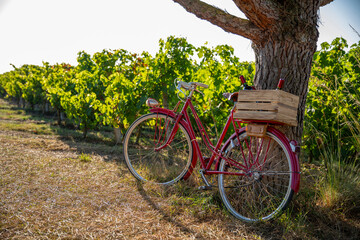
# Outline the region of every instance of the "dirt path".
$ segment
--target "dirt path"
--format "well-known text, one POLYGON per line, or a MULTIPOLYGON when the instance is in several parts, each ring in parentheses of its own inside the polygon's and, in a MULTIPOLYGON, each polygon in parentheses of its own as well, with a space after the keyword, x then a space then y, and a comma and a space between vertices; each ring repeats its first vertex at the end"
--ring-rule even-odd
POLYGON ((0 129, 0 239, 163 239, 261 239, 261 233, 242 224, 228 216, 221 210, 217 210, 213 213, 204 211, 199 203, 195 204, 185 198, 177 198, 170 195, 162 196, 163 192, 138 185, 129 174, 118 153, 112 146, 101 146, 84 142, 68 141, 61 140, 57 135, 39 135, 29 132, 23 132, 0 129))

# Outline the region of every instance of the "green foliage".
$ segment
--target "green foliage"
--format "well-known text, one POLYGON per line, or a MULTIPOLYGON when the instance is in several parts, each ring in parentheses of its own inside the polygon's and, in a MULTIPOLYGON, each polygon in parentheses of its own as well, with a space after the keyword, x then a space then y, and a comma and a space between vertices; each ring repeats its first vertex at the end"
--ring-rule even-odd
POLYGON ((44 63, 44 68, 45 76, 42 82, 44 90, 46 90, 46 95, 48 100, 52 106, 54 108, 59 111, 64 111, 64 108, 62 106, 61 100, 64 96, 66 92, 70 92, 74 93, 73 89, 75 88, 74 82, 73 84, 71 80, 75 77, 75 73, 70 65, 66 64, 57 64, 51 67, 48 63, 44 63))
POLYGON ((22 98, 31 105, 32 109, 37 104, 43 103, 45 99, 45 93, 42 86, 42 81, 44 73, 42 67, 34 65, 24 65, 20 68, 16 68, 14 65, 14 70, 6 73, 2 75, 1 79, 1 83, 0 94, 2 89, 11 96, 19 101, 21 97, 22 98))
POLYGON ((0 75, 0 97, 5 97, 6 95, 6 91, 5 86, 9 78, 10 72, 6 72, 6 73, 0 75))
POLYGON ((81 162, 86 163, 90 162, 92 161, 92 157, 91 156, 87 154, 81 153, 82 154, 78 156, 78 158, 81 162))
POLYGON ((20 70, 13 65, 14 69, 13 71, 8 72, 4 74, 2 74, 3 79, 5 79, 2 82, 4 90, 6 91, 8 95, 14 98, 19 101, 21 96, 22 96, 22 90, 20 86, 23 84, 24 84, 24 78, 21 78, 19 75, 20 70))
POLYGON ((241 73, 248 79, 252 78, 254 71, 254 63, 241 63, 235 55, 232 47, 224 45, 213 48, 204 46, 197 48, 184 39, 171 36, 164 40, 159 40, 159 50, 154 57, 145 52, 140 55, 132 53, 122 49, 116 50, 104 50, 91 55, 83 51, 79 52, 77 59, 78 63, 76 67, 64 63, 53 65, 46 63, 41 66, 26 65, 1 75, 0 82, 0 94, 6 94, 17 99, 23 98, 32 105, 47 101, 59 112, 63 112, 83 130, 85 135, 88 130, 95 128, 99 125, 111 125, 118 127, 124 131, 138 116, 148 111, 145 102, 149 96, 158 99, 164 107, 174 107, 178 100, 175 91, 174 80, 205 82, 211 87, 201 95, 194 96, 205 114, 199 114, 212 127, 225 119, 227 107, 221 93, 226 92, 233 92, 238 91, 240 84, 238 77, 241 73))
MULTIPOLYGON (((159 52, 153 57, 145 52, 140 55, 121 49, 115 50, 104 50, 91 55, 83 51, 78 53, 78 63, 76 67, 64 63, 53 65, 44 62, 43 66, 25 65, 0 75, 0 95, 7 95, 19 100, 23 98, 32 106, 48 101, 56 111, 65 113, 84 133, 101 125, 111 125, 124 131, 138 116, 147 112, 147 108, 144 103, 148 97, 156 98, 166 107, 173 107, 178 100, 175 92, 174 79, 202 82, 209 85, 209 89, 203 89, 204 95, 196 94, 194 98, 200 110, 199 115, 212 133, 219 132, 230 107, 222 96, 223 92, 234 92, 240 89, 239 75, 244 75, 247 80, 253 79, 255 71, 254 63, 242 62, 234 54, 234 49, 226 44, 211 48, 205 46, 195 47, 184 39, 171 36, 165 40, 159 40, 159 52)), ((346 156, 348 162, 359 158, 360 141, 358 137, 360 130, 359 120, 360 86, 359 76, 360 70, 360 51, 359 44, 355 44, 347 51, 348 45, 344 39, 338 38, 331 43, 323 43, 321 50, 315 53, 312 74, 310 81, 306 112, 304 139, 305 152, 313 159, 320 159, 321 147, 333 148, 341 156, 346 156)))
POLYGON ((239 91, 241 87, 241 83, 238 76, 242 75, 249 80, 253 78, 255 73, 255 67, 254 63, 242 62, 234 55, 234 50, 232 47, 225 45, 221 45, 211 49, 205 46, 203 46, 197 49, 198 55, 200 62, 194 75, 194 81, 201 82, 209 85, 209 88, 203 90, 204 96, 200 95, 196 95, 195 98, 199 105, 203 107, 202 111, 199 111, 199 116, 203 118, 208 123, 211 128, 215 128, 215 133, 221 130, 222 124, 215 125, 218 123, 224 123, 228 115, 231 105, 228 104, 226 99, 221 95, 226 92, 235 92, 239 91))
POLYGON ((306 150, 312 159, 319 159, 323 148, 332 149, 340 156, 343 162, 348 161, 353 162, 359 159, 360 146, 359 141, 359 125, 358 120, 360 117, 360 61, 360 44, 355 44, 351 46, 349 51, 345 51, 348 46, 346 40, 342 38, 337 38, 331 44, 323 43, 321 50, 315 53, 307 100, 306 115, 304 133, 304 141, 306 150))
POLYGON ((93 128, 97 126, 98 122, 96 116, 99 103, 97 96, 99 89, 96 83, 97 79, 90 73, 86 71, 83 71, 77 74, 74 78, 70 80, 74 87, 75 88, 63 93, 61 100, 61 105, 68 117, 72 118, 79 125, 80 129, 84 131, 84 138, 88 130, 93 128))
POLYGON ((172 97, 175 92, 174 80, 178 78, 189 83, 192 79, 194 68, 194 62, 191 57, 194 55, 195 47, 187 42, 185 38, 177 38, 172 36, 167 38, 166 43, 162 38, 159 42, 159 51, 156 55, 153 60, 149 62, 149 68, 150 70, 148 76, 149 82, 153 83, 153 95, 161 96, 161 100, 164 107, 168 107, 176 104, 177 99, 172 97))
MULTIPOLYGON (((99 107, 100 113, 98 120, 105 124, 110 124, 123 130, 130 125, 129 124, 135 120, 143 109, 147 94, 145 94, 146 88, 144 83, 146 82, 146 70, 147 64, 145 63, 148 56, 148 53, 143 53, 140 57, 136 54, 132 54, 124 50, 117 50, 112 53, 110 52, 102 52, 108 55, 107 60, 107 64, 104 64, 104 59, 97 64, 99 70, 97 73, 102 85, 102 96, 100 98, 100 105, 99 107), (113 69, 110 72, 109 69, 113 69)), ((98 54, 93 56, 98 59, 102 56, 98 54)))

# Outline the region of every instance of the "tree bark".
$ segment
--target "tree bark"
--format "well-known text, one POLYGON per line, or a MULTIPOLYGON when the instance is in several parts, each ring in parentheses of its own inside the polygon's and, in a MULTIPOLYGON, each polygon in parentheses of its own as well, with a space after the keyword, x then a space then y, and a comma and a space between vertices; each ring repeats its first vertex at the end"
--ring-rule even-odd
POLYGON ((268 36, 267 41, 259 44, 253 43, 252 46, 255 52, 256 62, 256 72, 254 82, 257 89, 275 89, 280 78, 285 79, 284 91, 297 95, 300 99, 298 109, 298 126, 290 128, 284 129, 286 134, 290 139, 294 139, 301 143, 306 99, 308 87, 308 82, 311 72, 312 59, 316 49, 316 45, 319 34, 317 29, 318 25, 318 10, 320 7, 320 1, 312 0, 304 0, 300 1, 284 1, 284 4, 280 8, 284 14, 268 32, 268 36))
POLYGON ((114 135, 115 145, 116 145, 122 142, 123 136, 122 132, 120 127, 114 127, 114 135))
POLYGON ((296 139, 300 144, 303 128, 303 123, 305 110, 305 106, 309 79, 311 71, 312 58, 316 48, 316 41, 306 46, 292 41, 286 41, 284 42, 278 42, 274 43, 270 42, 262 46, 253 45, 256 57, 256 72, 254 82, 257 89, 276 89, 279 79, 285 79, 285 83, 282 90, 293 94, 299 96, 298 117, 298 126, 284 129, 283 130, 290 139, 296 139))
POLYGON ((182 6, 189 12, 194 14, 198 17, 218 26, 226 31, 242 36, 251 40, 255 54, 256 62, 256 72, 254 80, 257 89, 275 89, 280 78, 285 78, 285 84, 283 90, 301 97, 298 109, 298 127, 285 128, 285 134, 294 139, 300 142, 302 134, 306 99, 313 55, 316 50, 316 45, 318 38, 318 11, 321 6, 325 6, 334 0, 232 0, 236 5, 245 15, 249 19, 242 19, 229 14, 219 8, 206 4, 199 0, 172 0, 182 6))
POLYGON ((57 122, 60 127, 62 122, 61 111, 60 110, 57 110, 57 122))
POLYGON ((182 6, 189 12, 195 14, 199 18, 210 22, 222 28, 224 31, 232 33, 243 36, 252 40, 253 41, 260 41, 262 35, 261 30, 253 23, 251 21, 234 16, 216 7, 210 5, 199 0, 172 0, 178 3, 182 6))
POLYGON ((169 108, 169 104, 168 101, 169 97, 167 91, 163 91, 162 95, 163 103, 163 107, 165 108, 169 108))

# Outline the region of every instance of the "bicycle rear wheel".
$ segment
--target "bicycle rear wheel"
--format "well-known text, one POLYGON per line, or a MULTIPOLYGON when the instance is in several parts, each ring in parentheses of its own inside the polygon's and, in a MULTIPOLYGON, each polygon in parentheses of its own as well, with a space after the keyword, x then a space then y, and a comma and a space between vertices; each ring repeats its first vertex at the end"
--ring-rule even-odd
POLYGON ((189 169, 192 159, 193 150, 190 137, 184 126, 180 124, 176 134, 168 146, 160 150, 155 149, 165 144, 174 126, 175 120, 171 117, 166 115, 155 113, 150 113, 139 118, 131 125, 126 134, 124 140, 124 155, 126 164, 133 176, 139 180, 151 182, 159 184, 170 185, 182 179, 189 169))
POLYGON ((287 206, 291 200, 294 193, 291 187, 293 167, 291 163, 290 155, 284 144, 275 134, 268 132, 266 138, 251 137, 247 136, 246 131, 240 134, 239 139, 235 136, 225 151, 226 157, 234 160, 243 166, 237 167, 223 159, 218 170, 225 172, 232 173, 239 173, 242 175, 235 175, 219 174, 218 179, 219 191, 224 204, 231 214, 237 218, 247 222, 267 221, 279 215, 287 206))

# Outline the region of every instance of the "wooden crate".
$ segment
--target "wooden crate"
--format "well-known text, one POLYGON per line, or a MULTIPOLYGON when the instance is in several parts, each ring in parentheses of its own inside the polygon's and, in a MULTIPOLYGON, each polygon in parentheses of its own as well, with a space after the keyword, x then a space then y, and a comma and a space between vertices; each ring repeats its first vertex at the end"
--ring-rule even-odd
POLYGON ((239 92, 238 98, 238 102, 236 104, 236 110, 234 114, 234 118, 238 119, 247 120, 251 120, 272 121, 281 123, 286 124, 292 126, 297 126, 297 110, 299 101, 299 97, 295 95, 285 92, 281 90, 245 90, 239 92))

